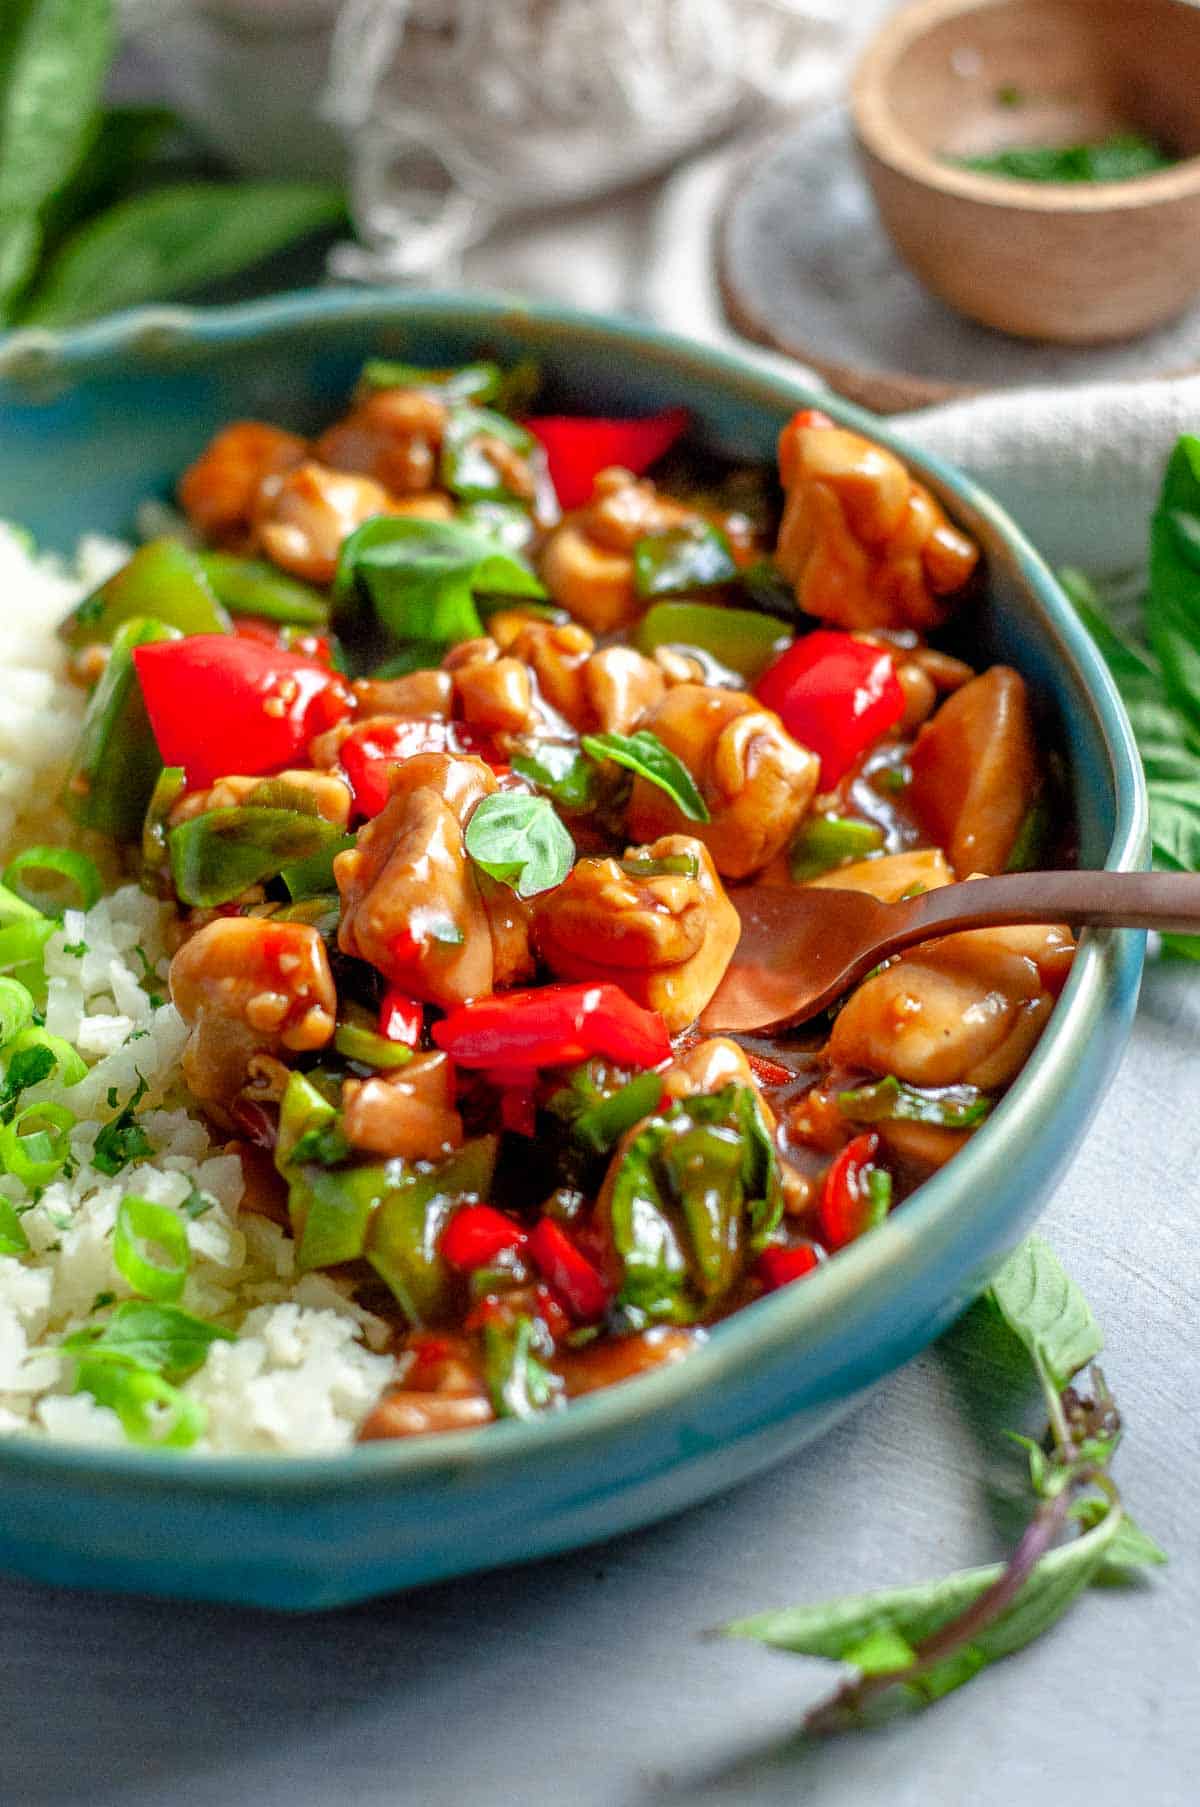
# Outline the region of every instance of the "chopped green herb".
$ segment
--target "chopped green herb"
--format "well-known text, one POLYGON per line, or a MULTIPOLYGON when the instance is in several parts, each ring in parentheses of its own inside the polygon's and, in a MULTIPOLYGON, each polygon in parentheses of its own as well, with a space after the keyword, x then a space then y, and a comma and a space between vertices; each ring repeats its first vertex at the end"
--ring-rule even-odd
POLYGON ((155 1150, 144 1130, 136 1120, 136 1108, 148 1089, 146 1082, 140 1076, 137 1089, 118 1116, 102 1127, 96 1137, 90 1164, 97 1170, 111 1177, 122 1171, 130 1162, 153 1155, 155 1150))
POLYGON ((1016 146, 990 155, 950 160, 962 167, 979 173, 1023 181, 1049 183, 1101 183, 1129 180, 1171 167, 1176 160, 1142 132, 1116 132, 1101 140, 1064 146, 1016 146))
POLYGON ((666 793, 687 820, 704 823, 711 821, 710 813, 686 765, 649 730, 640 730, 631 735, 608 733, 584 736, 581 743, 585 753, 599 763, 611 761, 625 768, 666 793))
POLYGON ((189 1220, 194 1220, 206 1214, 217 1205, 217 1200, 210 1194, 198 1188, 193 1180, 190 1186, 188 1194, 181 1203, 179 1208, 189 1220))
POLYGON ((83 940, 75 942, 63 944, 62 952, 69 957, 81 959, 89 952, 89 945, 83 940))
POLYGON ((828 815, 811 817, 800 829, 789 850, 789 864, 792 877, 798 881, 805 881, 846 864, 864 859, 882 850, 885 840, 884 831, 875 824, 855 818, 828 815))

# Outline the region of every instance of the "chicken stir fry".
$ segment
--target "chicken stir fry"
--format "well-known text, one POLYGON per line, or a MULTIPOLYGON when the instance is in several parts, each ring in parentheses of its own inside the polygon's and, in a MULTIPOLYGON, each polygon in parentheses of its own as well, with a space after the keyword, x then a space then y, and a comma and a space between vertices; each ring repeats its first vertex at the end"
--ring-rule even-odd
POLYGON ((685 420, 513 419, 507 377, 491 364, 437 372, 369 364, 348 412, 311 439, 256 421, 223 429, 179 481, 179 500, 205 551, 152 541, 65 625, 80 681, 97 685, 70 792, 81 821, 110 833, 176 915, 170 994, 190 1032, 181 1077, 215 1122, 255 1157, 248 1204, 290 1226, 299 1270, 318 1269, 393 1325, 400 1380, 364 1423, 368 1439, 418 1435, 558 1409, 568 1398, 684 1356, 711 1323, 804 1274, 877 1223, 966 1141, 1021 1070, 1069 973, 1074 941, 1065 926, 952 934, 878 968, 828 1018, 769 1044, 695 1030, 738 948, 740 886, 858 888, 884 901, 1065 852, 1056 766, 1025 679, 1006 666, 967 663, 980 552, 893 454, 807 410, 781 433, 777 489, 747 512, 745 483, 719 462, 654 468, 685 420), (936 635, 956 615, 953 653, 936 635))

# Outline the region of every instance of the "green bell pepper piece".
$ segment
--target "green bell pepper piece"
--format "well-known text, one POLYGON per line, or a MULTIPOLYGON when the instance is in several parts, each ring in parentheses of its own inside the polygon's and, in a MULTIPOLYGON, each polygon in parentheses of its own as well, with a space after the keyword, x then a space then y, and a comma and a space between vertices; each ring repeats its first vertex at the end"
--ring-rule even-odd
POLYGON ((347 843, 339 827, 318 816, 289 809, 246 806, 207 812, 180 824, 167 834, 171 871, 176 893, 183 903, 197 907, 211 907, 234 899, 251 886, 277 875, 282 869, 347 843))
POLYGON ((813 817, 803 824, 789 850, 789 864, 792 877, 798 881, 808 880, 846 864, 863 859, 883 848, 885 840, 883 830, 875 824, 859 819, 830 815, 813 817))
POLYGON ((406 1045, 393 1041, 356 1022, 343 1022, 337 1026, 334 1039, 334 1047, 346 1059, 375 1069, 392 1070, 407 1065, 413 1057, 413 1050, 406 1045))
POLYGON ((112 644, 117 628, 133 618, 147 618, 162 622, 184 634, 229 633, 233 624, 214 591, 201 556, 172 538, 162 538, 147 542, 113 576, 80 603, 59 627, 59 634, 74 651, 93 643, 112 644))
POLYGON ((632 637, 638 650, 650 656, 661 644, 691 647, 707 654, 748 681, 754 681, 790 642, 791 636, 779 621, 755 611, 682 601, 657 603, 639 621, 632 637))
POLYGON ((370 1223, 366 1251, 367 1259, 390 1288, 413 1325, 419 1326, 445 1315, 453 1298, 454 1276, 437 1250, 445 1225, 464 1196, 486 1197, 491 1185, 499 1146, 498 1136, 484 1136, 466 1144, 437 1167, 422 1171, 396 1161, 377 1171, 388 1177, 384 1193, 370 1223))
POLYGON ((218 601, 234 613, 254 616, 282 624, 323 629, 328 623, 331 608, 328 598, 318 590, 286 574, 268 562, 248 559, 221 552, 204 552, 199 555, 199 563, 218 601))
POLYGON ((486 409, 463 405, 453 409, 448 417, 443 439, 440 466, 441 481, 451 493, 469 502, 504 501, 512 495, 499 468, 481 441, 486 438, 497 439, 525 458, 535 451, 537 443, 530 433, 505 416, 486 409))
POLYGON ((63 805, 78 823, 127 842, 140 839, 146 812, 162 765, 140 689, 132 655, 136 647, 182 637, 181 629, 159 619, 137 618, 121 622, 114 635, 108 663, 91 696, 63 795, 63 805))
POLYGON ((327 1168, 317 1165, 305 1165, 292 1177, 289 1192, 289 1213, 298 1243, 297 1264, 302 1271, 333 1266, 362 1256, 372 1217, 388 1190, 387 1168, 374 1164, 360 1167, 327 1168))
POLYGON ((636 593, 643 598, 686 594, 696 590, 719 587, 735 580, 739 572, 725 535, 710 523, 698 522, 641 538, 634 547, 634 576, 636 593))

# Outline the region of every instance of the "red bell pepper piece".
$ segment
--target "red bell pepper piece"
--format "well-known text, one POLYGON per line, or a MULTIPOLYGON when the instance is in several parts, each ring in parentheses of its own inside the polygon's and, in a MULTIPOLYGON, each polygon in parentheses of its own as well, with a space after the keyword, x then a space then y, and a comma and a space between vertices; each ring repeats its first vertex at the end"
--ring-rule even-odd
POLYGON ((807 1275, 818 1266, 820 1258, 816 1248, 810 1243, 788 1247, 769 1243, 760 1253, 755 1264, 755 1270, 766 1291, 776 1290, 807 1275))
POLYGON ((843 1247, 886 1217, 891 1201, 891 1178, 887 1170, 875 1164, 880 1139, 875 1132, 867 1132, 854 1138, 844 1147, 827 1172, 819 1204, 819 1217, 823 1241, 833 1250, 843 1247))
POLYGON ((559 983, 533 989, 500 993, 456 1007, 431 1031, 435 1045, 466 1067, 532 1071, 540 1068, 579 1064, 594 1055, 605 1056, 628 1067, 653 1068, 671 1058, 670 1039, 660 1015, 637 1004, 612 983, 559 983))
POLYGON ((440 1253, 450 1265, 465 1272, 489 1265, 502 1251, 523 1246, 528 1240, 527 1232, 501 1212, 484 1203, 462 1206, 451 1218, 441 1238, 440 1253))
POLYGON ((542 1218, 530 1233, 529 1248, 535 1262, 547 1281, 566 1302, 575 1318, 584 1322, 593 1322, 604 1315, 609 1303, 610 1293, 601 1273, 579 1250, 559 1224, 550 1218, 542 1218))
POLYGON ((352 708, 352 698, 344 679, 314 661, 237 635, 212 634, 142 645, 133 656, 150 721, 163 763, 185 768, 188 788, 201 788, 230 773, 256 774, 272 772, 299 760, 311 739, 341 720, 352 708))
POLYGON ((497 756, 491 737, 467 724, 431 719, 417 719, 362 724, 347 735, 339 748, 338 759, 353 792, 355 812, 368 818, 379 814, 389 799, 392 774, 397 765, 421 753, 442 752, 474 755, 489 761, 497 756))
POLYGON ((419 1047, 424 1025, 424 1006, 420 1001, 390 987, 385 993, 379 1009, 378 1032, 386 1040, 413 1048, 419 1047))
POLYGON ((758 698, 779 715, 791 736, 821 757, 820 789, 832 789, 868 748, 899 721, 905 710, 905 695, 895 673, 892 652, 837 631, 820 629, 795 642, 759 679, 754 691, 758 698))
POLYGON ((329 669, 333 669, 333 648, 329 636, 289 624, 281 624, 254 616, 234 616, 233 628, 236 635, 313 660, 329 669))
POLYGON ((596 474, 607 468, 618 465, 640 476, 683 435, 691 418, 686 408, 671 408, 653 416, 628 419, 597 417, 553 416, 530 418, 522 423, 545 447, 550 475, 561 506, 565 509, 579 508, 591 500, 596 474))

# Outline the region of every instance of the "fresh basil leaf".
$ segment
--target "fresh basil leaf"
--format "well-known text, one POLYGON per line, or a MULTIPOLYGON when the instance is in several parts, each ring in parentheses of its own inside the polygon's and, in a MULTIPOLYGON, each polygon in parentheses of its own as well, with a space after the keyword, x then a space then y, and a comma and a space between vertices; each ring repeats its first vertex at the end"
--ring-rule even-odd
POLYGON ((634 582, 638 596, 645 599, 679 595, 724 585, 736 579, 738 570, 725 535, 708 522, 697 522, 643 538, 634 546, 634 582))
POLYGON ((704 1315, 734 1285, 748 1252, 760 1248, 779 1222, 783 1207, 776 1152, 753 1091, 733 1084, 716 1093, 683 1099, 646 1122, 624 1149, 609 1194, 610 1235, 623 1272, 617 1301, 635 1328, 658 1321, 689 1323, 704 1315))
POLYGON ((339 189, 312 183, 241 182, 236 184, 194 182, 169 185, 119 203, 73 233, 52 261, 20 315, 23 324, 63 326, 146 301, 172 297, 237 274, 298 239, 337 224, 346 208, 339 189))
POLYGON ((506 468, 507 460, 496 452, 497 444, 524 461, 533 455, 538 445, 532 434, 502 414, 467 405, 455 406, 448 416, 442 442, 440 469, 442 483, 451 493, 469 502, 498 501, 527 498, 527 485, 523 480, 513 487, 512 473, 506 468))
MULTIPOLYGON (((173 884, 180 901, 192 907, 213 907, 238 897, 251 886, 289 870, 296 885, 322 891, 330 889, 329 860, 349 843, 342 830, 320 816, 285 807, 246 806, 209 811, 181 823, 167 835, 173 884)), ((292 898, 309 893, 305 888, 291 889, 292 898)))
POLYGON ((30 213, 9 212, 0 214, 0 327, 8 322, 15 302, 25 289, 35 270, 41 246, 41 232, 36 215, 30 213))
POLYGON ((516 892, 522 898, 531 897, 562 883, 571 869, 575 850, 573 840, 547 798, 501 791, 483 799, 472 812, 464 837, 467 853, 481 869, 516 892))
POLYGON ((599 763, 609 760, 629 770, 664 791, 688 820, 703 823, 711 821, 710 813, 687 767, 657 736, 647 730, 639 730, 631 735, 605 733, 583 736, 581 743, 584 752, 599 763))
POLYGON ((53 250, 79 224, 128 195, 151 166, 159 162, 165 142, 183 129, 176 113, 159 105, 125 104, 107 107, 96 122, 84 156, 70 181, 56 189, 43 211, 44 242, 53 250))
POLYGON ((67 1353, 120 1357, 164 1374, 170 1380, 179 1381, 201 1366, 214 1340, 237 1341, 234 1332, 202 1320, 175 1305, 130 1299, 117 1306, 101 1326, 91 1326, 65 1338, 61 1346, 67 1353))
POLYGON ((622 1136, 643 1119, 656 1111, 662 1097, 662 1076, 651 1070, 630 1079, 617 1075, 618 1084, 608 1083, 611 1071, 593 1060, 574 1070, 568 1080, 549 1100, 549 1109, 569 1125, 573 1139, 590 1154, 603 1155, 610 1153, 622 1136))
POLYGON ((498 541, 456 522, 421 521, 413 518, 378 516, 366 522, 342 543, 333 588, 335 613, 352 614, 365 603, 396 639, 443 646, 482 635, 483 625, 475 598, 480 592, 541 598, 547 593, 530 568, 511 556, 498 541))
POLYGON ((488 1321, 484 1329, 484 1374, 494 1409, 498 1417, 533 1418, 564 1407, 563 1381, 545 1365, 539 1356, 552 1354, 552 1346, 541 1322, 521 1314, 510 1324, 488 1321))
POLYGON ((1085 1296, 1065 1270, 1049 1245, 1037 1235, 1029 1237, 1004 1264, 991 1283, 990 1297, 1005 1322, 1026 1348, 1040 1372, 1047 1374, 1056 1393, 1100 1352, 1104 1340, 1085 1296))
POLYGON ((954 1129, 972 1128, 987 1117, 993 1101, 976 1087, 966 1085, 926 1088, 909 1086, 892 1074, 877 1082, 837 1093, 838 1108, 853 1122, 908 1120, 954 1129))
POLYGON ((511 768, 568 812, 587 812, 593 807, 595 800, 595 766, 577 746, 557 743, 532 741, 511 755, 511 768))
POLYGON ((1091 1530, 1042 1556, 1009 1606, 976 1636, 909 1680, 905 1673, 924 1642, 951 1625, 1004 1576, 1002 1563, 963 1571, 937 1581, 827 1601, 813 1606, 767 1613, 727 1624, 725 1634, 803 1655, 855 1663, 870 1674, 894 1674, 910 1705, 928 1704, 966 1682, 982 1668, 1020 1650, 1051 1627, 1083 1589, 1098 1578, 1120 1532, 1125 1514, 1114 1504, 1091 1530))
POLYGON ((371 359, 364 364, 359 380, 360 387, 367 390, 398 388, 428 391, 446 402, 475 402, 481 404, 495 400, 501 388, 502 372, 498 363, 478 362, 455 368, 426 368, 400 361, 384 359, 371 359))

